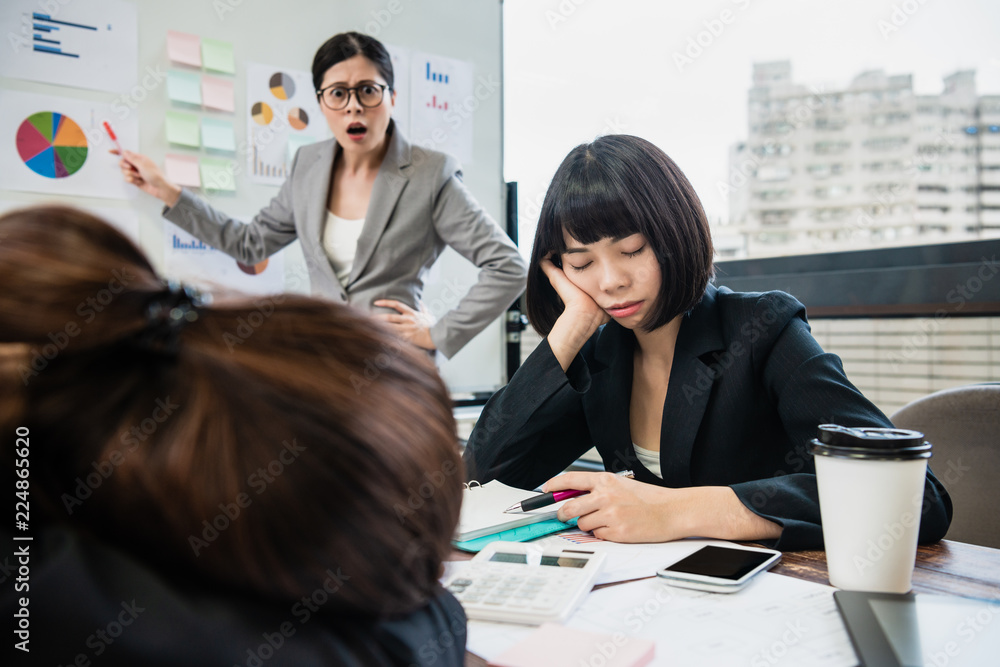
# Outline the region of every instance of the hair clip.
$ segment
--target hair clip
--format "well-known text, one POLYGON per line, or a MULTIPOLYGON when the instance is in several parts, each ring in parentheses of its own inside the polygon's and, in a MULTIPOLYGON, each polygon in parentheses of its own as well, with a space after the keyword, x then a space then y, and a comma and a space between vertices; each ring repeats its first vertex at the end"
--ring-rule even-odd
POLYGON ((179 334, 183 327, 199 319, 199 309, 210 302, 210 298, 201 294, 197 289, 184 285, 177 281, 168 281, 164 290, 153 295, 147 300, 144 312, 146 324, 138 336, 137 343, 139 347, 155 352, 173 356, 179 352, 179 334))

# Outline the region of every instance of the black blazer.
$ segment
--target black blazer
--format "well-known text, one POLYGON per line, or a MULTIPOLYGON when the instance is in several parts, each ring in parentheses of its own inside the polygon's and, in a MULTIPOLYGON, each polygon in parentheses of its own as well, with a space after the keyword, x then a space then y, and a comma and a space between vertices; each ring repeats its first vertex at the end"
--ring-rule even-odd
MULTIPOLYGON (((583 348, 565 374, 544 340, 507 385, 490 399, 470 438, 465 455, 468 476, 483 483, 494 478, 525 489, 534 488, 566 467, 591 447, 597 448, 608 471, 632 468, 638 480, 670 487, 729 485, 750 511, 784 526, 776 547, 787 550, 823 548, 814 460, 808 449, 820 423, 891 428, 891 422, 848 381, 838 356, 824 352, 811 334, 803 305, 785 292, 738 293, 709 285, 700 303, 683 319, 676 346, 663 413, 660 449, 662 480, 645 468, 636 457, 630 436, 629 415, 635 336, 614 321, 602 327, 583 348)), ((920 533, 920 541, 935 541, 944 537, 952 516, 951 500, 941 483, 928 471, 920 533)))
MULTIPOLYGON (((424 606, 404 616, 379 619, 327 613, 321 605, 328 598, 320 587, 305 601, 268 599, 248 591, 233 590, 181 571, 167 573, 111 545, 59 525, 39 530, 35 525, 34 541, 14 541, 11 534, 0 527, 0 582, 0 613, 7 622, 5 642, 0 650, 0 665, 87 664, 108 667, 230 667, 234 665, 260 665, 264 667, 460 667, 465 663, 466 617, 460 603, 444 589, 424 606), (22 597, 29 597, 30 654, 14 647, 21 639, 12 633, 22 597), (29 549, 30 588, 15 588, 20 549, 29 549)), ((342 583, 328 578, 329 586, 351 585, 346 571, 342 583)))

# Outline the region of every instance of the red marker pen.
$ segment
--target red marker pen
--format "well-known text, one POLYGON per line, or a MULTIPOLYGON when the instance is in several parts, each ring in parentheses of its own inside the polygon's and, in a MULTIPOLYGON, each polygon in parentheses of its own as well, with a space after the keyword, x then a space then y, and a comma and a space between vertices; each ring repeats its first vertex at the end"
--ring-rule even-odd
POLYGON ((118 151, 123 158, 123 152, 120 144, 117 139, 116 135, 108 122, 104 120, 103 126, 110 138, 113 142, 115 147, 118 151))

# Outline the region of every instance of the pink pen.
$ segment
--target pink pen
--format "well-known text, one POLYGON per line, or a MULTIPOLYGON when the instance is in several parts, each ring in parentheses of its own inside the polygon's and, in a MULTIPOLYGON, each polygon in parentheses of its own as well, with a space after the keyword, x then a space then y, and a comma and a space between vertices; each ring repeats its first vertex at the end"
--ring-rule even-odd
MULTIPOLYGON (((589 493, 589 491, 571 489, 540 494, 515 504, 505 510, 505 513, 518 512, 526 512, 543 507, 571 498, 589 493)), ((634 475, 631 470, 626 470, 615 474, 632 479, 634 475)))

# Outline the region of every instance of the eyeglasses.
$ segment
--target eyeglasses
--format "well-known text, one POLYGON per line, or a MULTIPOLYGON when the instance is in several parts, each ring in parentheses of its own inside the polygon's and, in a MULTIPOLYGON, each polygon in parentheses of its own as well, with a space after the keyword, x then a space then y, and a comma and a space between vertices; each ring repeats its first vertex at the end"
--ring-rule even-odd
POLYGON ((392 91, 388 85, 371 82, 363 82, 355 87, 332 86, 316 91, 317 96, 325 106, 332 110, 341 110, 347 107, 353 91, 359 104, 365 108, 376 108, 382 103, 384 92, 387 88, 392 91))

